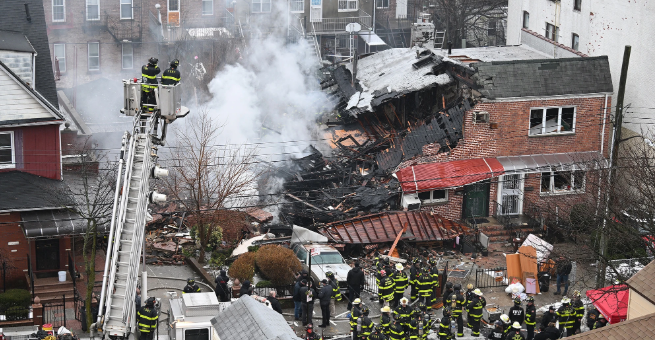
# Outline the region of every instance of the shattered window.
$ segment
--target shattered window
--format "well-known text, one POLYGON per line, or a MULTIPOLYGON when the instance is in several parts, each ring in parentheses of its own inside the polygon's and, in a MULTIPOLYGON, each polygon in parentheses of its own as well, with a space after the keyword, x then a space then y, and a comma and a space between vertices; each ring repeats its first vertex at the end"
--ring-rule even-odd
POLYGON ((388 8, 389 6, 389 0, 376 0, 376 7, 379 8, 388 8))
POLYGON ((545 172, 541 174, 541 193, 560 193, 581 191, 584 190, 584 172, 579 170, 574 171, 565 171, 545 172))
POLYGON ((431 198, 431 193, 429 190, 428 192, 424 192, 418 193, 418 198, 422 201, 430 200, 431 198))
POLYGON ((531 109, 530 120, 530 126, 529 135, 534 135, 562 133, 574 132, 575 112, 575 107, 565 107, 563 108, 545 108, 531 109))
POLYGON ((572 189, 571 182, 571 172, 555 172, 553 178, 553 189, 555 192, 562 191, 569 191, 572 189))
POLYGON ((422 192, 418 194, 418 198, 423 202, 421 203, 430 203, 443 202, 447 201, 447 191, 445 190, 432 190, 434 191, 422 192))
POLYGON ((550 192, 551 190, 550 184, 551 180, 551 172, 545 172, 541 174, 541 192, 550 192))

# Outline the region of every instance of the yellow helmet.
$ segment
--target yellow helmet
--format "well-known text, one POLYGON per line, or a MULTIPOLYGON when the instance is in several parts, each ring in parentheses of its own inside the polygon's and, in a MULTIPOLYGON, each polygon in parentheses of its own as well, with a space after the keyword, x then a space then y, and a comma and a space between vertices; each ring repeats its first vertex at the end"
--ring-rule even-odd
POLYGON ((381 310, 382 313, 387 313, 391 312, 391 308, 388 306, 384 306, 381 310))
POLYGON ((473 289, 473 284, 469 283, 467 286, 468 291, 469 290, 473 289))

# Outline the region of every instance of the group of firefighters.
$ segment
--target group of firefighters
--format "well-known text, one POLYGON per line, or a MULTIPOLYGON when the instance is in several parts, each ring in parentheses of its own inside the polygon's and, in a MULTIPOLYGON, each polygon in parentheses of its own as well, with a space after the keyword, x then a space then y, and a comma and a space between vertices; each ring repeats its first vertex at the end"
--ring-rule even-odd
MULTIPOLYGON (((141 84, 142 96, 141 100, 144 112, 151 112, 156 102, 154 91, 158 86, 158 82, 157 75, 160 74, 161 70, 158 65, 158 59, 154 57, 151 57, 146 65, 142 65, 142 82, 141 84)), ((175 85, 179 83, 181 78, 180 72, 177 68, 179 67, 179 59, 174 59, 170 64, 170 68, 166 69, 162 75, 161 78, 162 85, 175 85)))
MULTIPOLYGON (((383 305, 378 325, 371 320, 369 307, 363 305, 360 298, 354 299, 350 315, 350 326, 353 340, 413 340, 426 339, 434 327, 438 332, 439 340, 448 340, 464 336, 464 321, 474 337, 480 336, 480 325, 486 301, 481 291, 468 284, 464 292, 460 284, 445 283, 443 294, 443 318, 435 319, 430 311, 436 302, 436 292, 442 280, 436 261, 432 259, 425 261, 417 258, 413 260, 408 278, 402 264, 392 265, 388 258, 381 259, 375 258, 375 267, 377 271, 376 280, 380 301, 383 305), (402 293, 410 286, 411 303, 402 293), (462 317, 466 312, 467 318, 462 317)), ((525 309, 520 298, 516 298, 508 313, 500 316, 500 320, 496 321, 488 339, 507 340, 554 340, 564 336, 570 336, 580 331, 580 327, 585 311, 579 291, 575 291, 571 299, 564 297, 560 308, 555 312, 553 306, 543 317, 537 334, 536 310, 533 297, 527 297, 525 309), (527 331, 527 336, 520 331, 524 324, 527 331), (559 321, 559 328, 554 327, 559 321)), ((587 324, 590 329, 600 328, 608 324, 604 316, 596 311, 591 311, 587 318, 587 324)))

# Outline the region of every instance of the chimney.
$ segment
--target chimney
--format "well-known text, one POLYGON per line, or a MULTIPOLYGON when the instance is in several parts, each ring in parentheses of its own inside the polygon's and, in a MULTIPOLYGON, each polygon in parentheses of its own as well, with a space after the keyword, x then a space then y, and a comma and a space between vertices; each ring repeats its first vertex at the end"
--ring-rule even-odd
POLYGON ((29 4, 25 3, 24 6, 25 7, 26 19, 29 22, 31 22, 31 18, 29 10, 29 4))

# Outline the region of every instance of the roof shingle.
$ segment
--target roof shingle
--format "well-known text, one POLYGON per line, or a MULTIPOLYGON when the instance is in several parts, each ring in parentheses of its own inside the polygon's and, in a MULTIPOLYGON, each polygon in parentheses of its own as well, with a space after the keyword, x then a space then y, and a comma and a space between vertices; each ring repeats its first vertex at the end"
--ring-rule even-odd
POLYGON ((653 301, 655 301, 655 261, 651 261, 650 263, 626 281, 629 286, 634 290, 638 291, 640 294, 653 301))
POLYGON ((608 340, 606 339, 618 340, 652 339, 655 328, 655 313, 647 315, 615 324, 605 326, 605 327, 569 337, 567 339, 601 340, 608 340))

